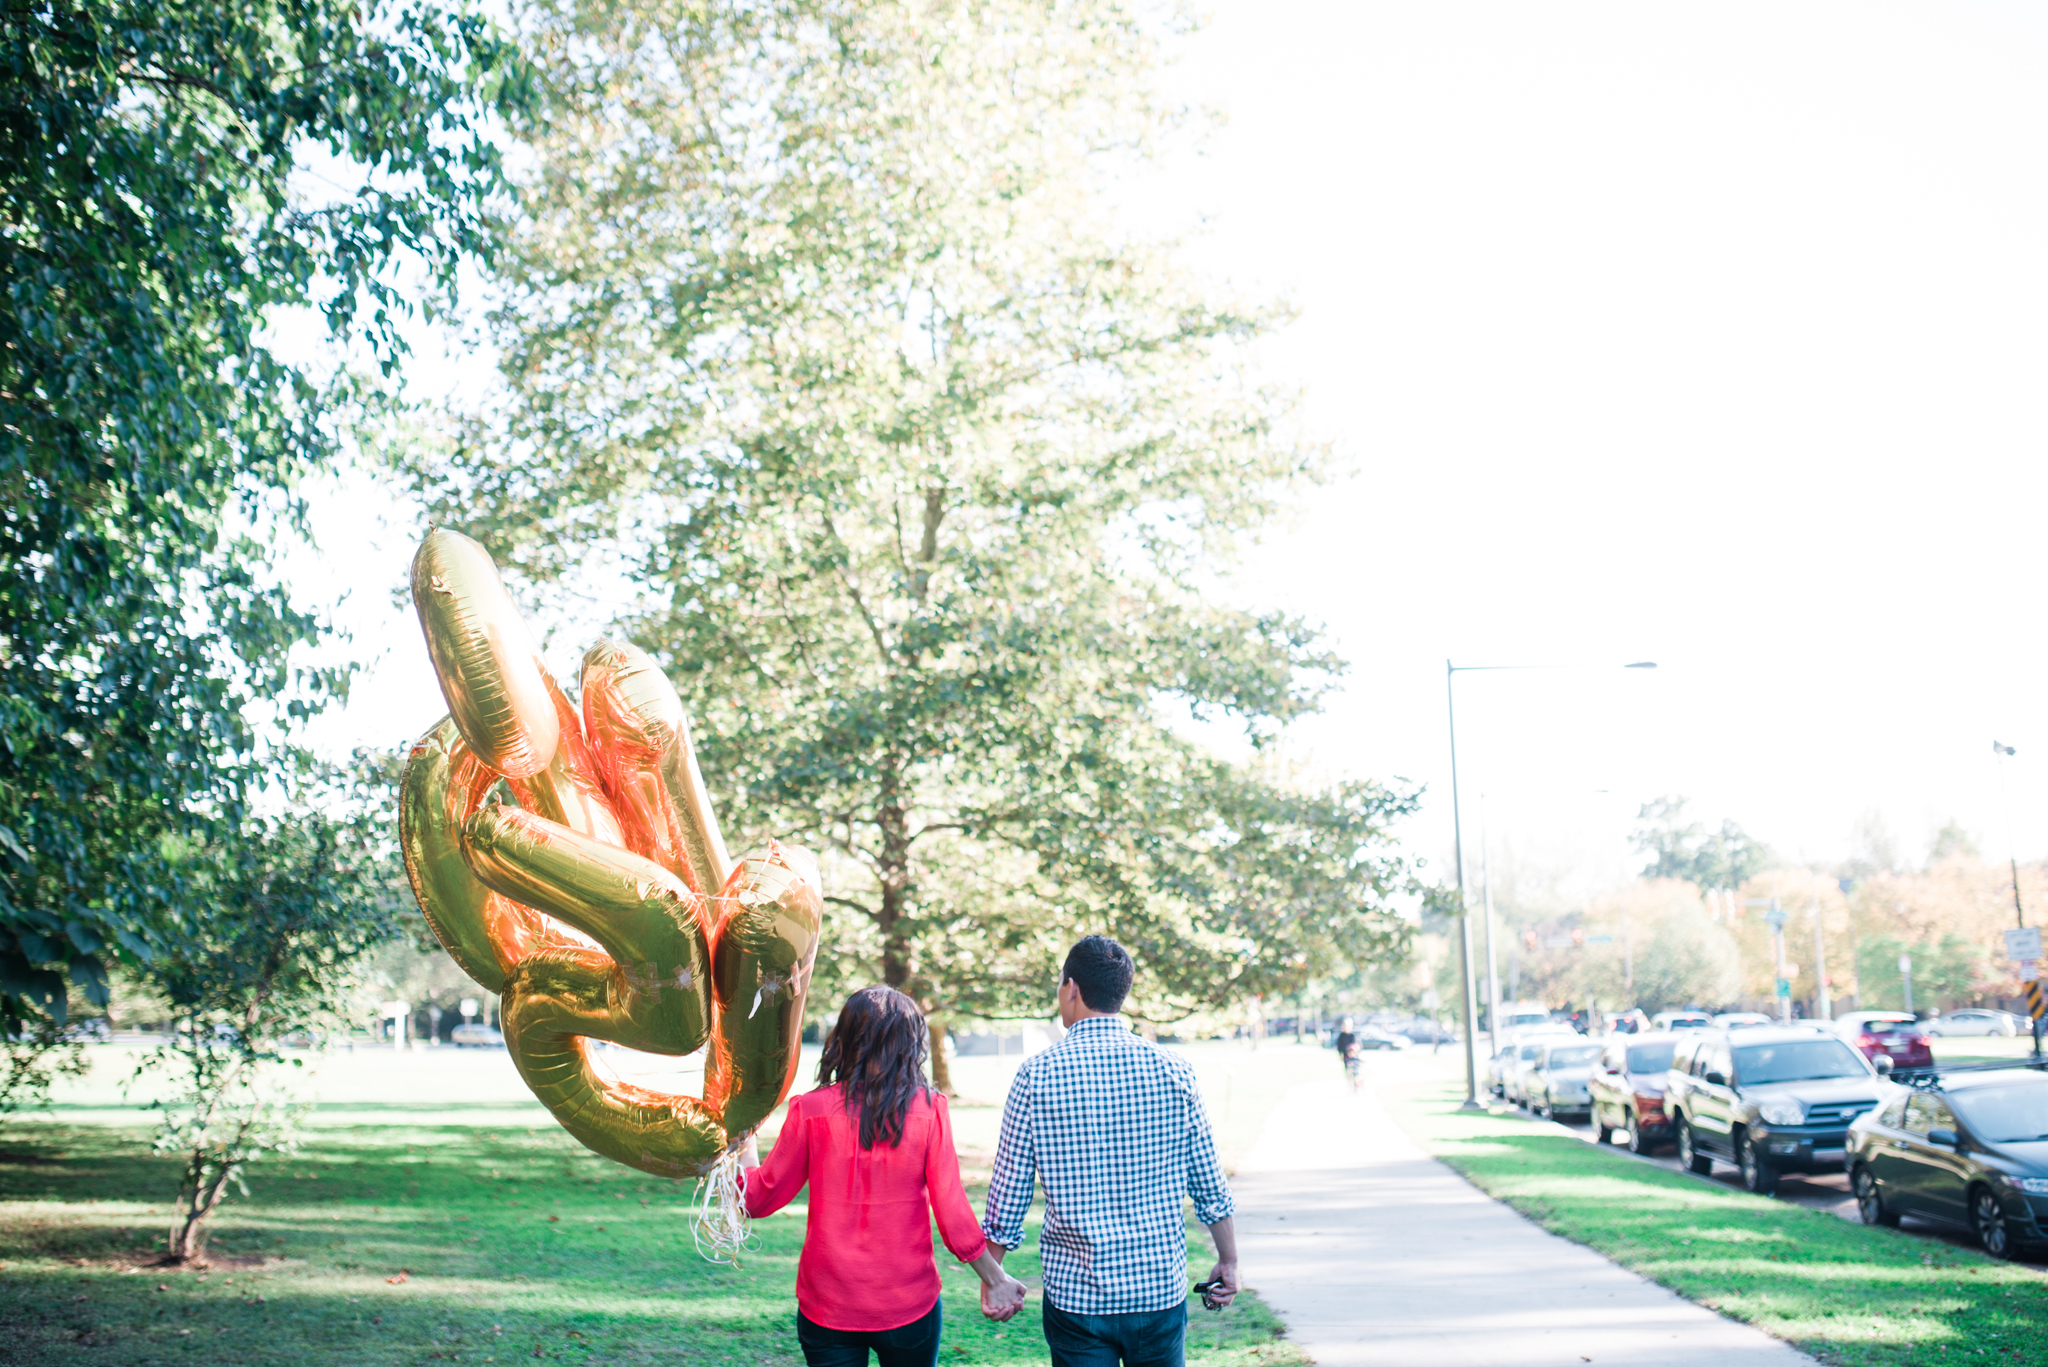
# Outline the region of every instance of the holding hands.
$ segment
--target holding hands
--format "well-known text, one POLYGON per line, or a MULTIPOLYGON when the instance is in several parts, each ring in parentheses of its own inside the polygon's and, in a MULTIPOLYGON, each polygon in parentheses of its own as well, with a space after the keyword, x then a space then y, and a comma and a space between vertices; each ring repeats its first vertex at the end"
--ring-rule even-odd
POLYGON ((982 1280, 981 1305, 985 1317, 1000 1322, 1010 1320, 1023 1305, 1029 1290, 1023 1283, 1006 1272, 1001 1265, 1001 1251, 992 1244, 970 1265, 982 1280))

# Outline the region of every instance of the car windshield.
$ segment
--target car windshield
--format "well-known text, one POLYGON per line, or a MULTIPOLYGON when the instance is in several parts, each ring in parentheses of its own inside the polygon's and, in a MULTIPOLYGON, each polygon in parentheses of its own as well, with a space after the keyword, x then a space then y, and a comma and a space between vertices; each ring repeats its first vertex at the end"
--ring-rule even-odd
POLYGON ((1667 1043, 1659 1045, 1644 1045, 1632 1047, 1627 1052, 1627 1070, 1632 1073, 1655 1072, 1669 1070, 1676 1045, 1667 1043))
POLYGON ((1555 1068, 1585 1066, 1590 1065, 1599 1052, 1599 1045, 1586 1045, 1554 1048, 1548 1054, 1548 1066, 1555 1068))
POLYGON ((1536 1059, 1541 1054, 1543 1046, 1539 1044, 1525 1044, 1519 1048, 1519 1058, 1524 1061, 1536 1059))
POLYGON ((1962 1117, 1976 1136, 1988 1142, 2013 1142, 2048 1138, 2048 1085, 2034 1083, 1994 1087, 1972 1088, 1966 1091, 1946 1094, 1948 1102, 1962 1117))
POLYGON ((1813 1039, 1742 1047, 1733 1050, 1737 1078, 1744 1085, 1869 1075, 1859 1056, 1840 1041, 1831 1039, 1813 1039))
POLYGON ((1914 1017, 1904 1015, 1869 1017, 1864 1019, 1862 1028, 1866 1030, 1882 1030, 1914 1023, 1914 1017))

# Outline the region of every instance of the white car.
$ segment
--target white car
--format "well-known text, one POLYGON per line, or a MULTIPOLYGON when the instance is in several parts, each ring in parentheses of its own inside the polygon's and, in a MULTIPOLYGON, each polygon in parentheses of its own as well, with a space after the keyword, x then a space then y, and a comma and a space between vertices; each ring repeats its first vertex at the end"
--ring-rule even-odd
POLYGON ((1524 1033, 1505 1052, 1501 1077, 1503 1098, 1518 1104, 1526 1104, 1527 1098, 1524 1088, 1529 1073, 1541 1060, 1546 1049, 1554 1044, 1574 1042, 1579 1039, 1576 1033, 1564 1027, 1547 1027, 1538 1032, 1524 1033))
POLYGON ((498 1030, 479 1023, 466 1023, 456 1026, 450 1033, 450 1042, 457 1047, 504 1048, 504 1037, 498 1030))
POLYGON ((2020 1033, 2031 1033, 2031 1024, 2023 1025, 2019 1018, 2005 1012, 1987 1009, 1966 1008, 1954 1011, 1921 1023, 1926 1034, 1940 1036, 1999 1036, 2010 1037, 2020 1033))
POLYGON ((1713 1027, 1720 1029, 1735 1029, 1771 1026, 1775 1023, 1772 1017, 1761 1013, 1747 1012, 1734 1012, 1715 1015, 1712 1020, 1713 1027))
POLYGON ((1662 1032, 1692 1029, 1708 1029, 1713 1027, 1713 1019, 1704 1012, 1684 1010, 1658 1012, 1651 1017, 1651 1029, 1656 1032, 1662 1032))

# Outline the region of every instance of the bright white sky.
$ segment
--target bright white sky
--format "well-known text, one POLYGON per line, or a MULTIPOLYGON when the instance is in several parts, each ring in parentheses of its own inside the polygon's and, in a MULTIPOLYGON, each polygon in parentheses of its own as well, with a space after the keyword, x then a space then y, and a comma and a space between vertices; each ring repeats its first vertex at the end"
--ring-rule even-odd
MULTIPOLYGON (((1589 664, 1585 671, 1460 676, 1460 773, 1470 829, 1484 790, 1495 838, 1596 879, 1621 874, 1635 808, 1659 794, 1690 795, 1700 818, 1731 816, 1787 854, 1822 861, 1846 855, 1857 816, 1878 809, 1911 856, 1953 815, 1998 856, 2009 838, 1990 741, 2011 742, 2012 823, 2022 858, 2048 855, 2048 668, 2035 531, 2048 493, 2048 80, 2048 12, 2029 4, 1453 4, 1222 0, 1172 79, 1176 94, 1228 110, 1229 126, 1145 193, 1149 213, 1211 218, 1191 260, 1240 283, 1292 295, 1301 320, 1270 348, 1273 373, 1305 388, 1308 418, 1336 445, 1346 476, 1304 499, 1295 523, 1252 552, 1237 591, 1324 622, 1353 667, 1341 694, 1293 747, 1325 772, 1423 780, 1431 797, 1409 840, 1435 860, 1450 846, 1443 662, 1589 664)), ((371 504, 349 497, 329 506, 324 577, 354 587, 358 655, 385 654, 347 715, 322 724, 329 739, 393 744, 441 713, 409 613, 389 609, 413 529, 374 530, 371 504)))

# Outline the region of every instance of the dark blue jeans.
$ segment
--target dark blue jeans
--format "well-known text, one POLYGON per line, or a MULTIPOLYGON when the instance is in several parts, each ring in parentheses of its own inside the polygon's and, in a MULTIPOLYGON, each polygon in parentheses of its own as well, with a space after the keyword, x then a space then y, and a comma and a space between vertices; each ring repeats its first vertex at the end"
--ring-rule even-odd
POLYGON ((1061 1311, 1048 1300, 1043 1301, 1043 1331, 1050 1350, 1052 1367, 1135 1367, 1183 1367, 1187 1313, 1187 1302, 1163 1310, 1109 1315, 1074 1315, 1061 1311))
POLYGON ((798 1311, 798 1339, 808 1367, 868 1367, 871 1349, 881 1367, 935 1367, 942 1335, 942 1306, 937 1300, 924 1316, 907 1324, 881 1331, 845 1331, 820 1326, 798 1311))

